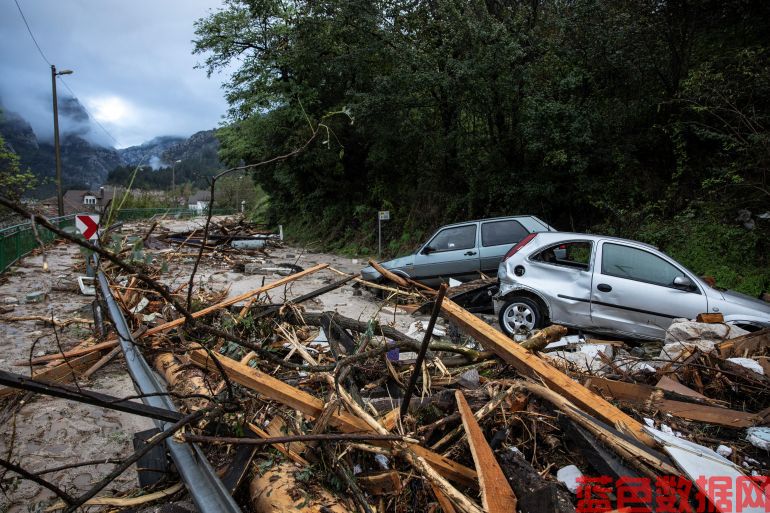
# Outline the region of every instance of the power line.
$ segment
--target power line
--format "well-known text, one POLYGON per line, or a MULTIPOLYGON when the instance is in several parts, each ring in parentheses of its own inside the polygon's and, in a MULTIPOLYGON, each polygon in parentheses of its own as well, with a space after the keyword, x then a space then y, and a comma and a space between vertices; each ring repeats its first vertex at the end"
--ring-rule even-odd
POLYGON ((21 8, 17 0, 14 0, 23 21, 37 49, 44 61, 50 65, 52 65, 45 55, 37 41, 31 29, 21 8))
POLYGON ((76 99, 80 105, 87 114, 92 121, 97 124, 112 141, 116 144, 118 144, 118 141, 111 134, 91 113, 86 107, 77 97, 77 96, 63 78, 59 77, 61 82, 70 93, 72 97, 76 99))
MULTIPOLYGON (((112 135, 95 117, 78 98, 74 92, 62 77, 59 77, 59 79, 72 96, 77 101, 88 116, 90 120, 97 124, 106 135, 116 144, 119 142, 112 135)), ((18 10, 31 38, 33 41, 41 57, 49 66, 53 66, 53 65, 46 56, 36 39, 19 4, 18 0, 14 0, 18 10)))

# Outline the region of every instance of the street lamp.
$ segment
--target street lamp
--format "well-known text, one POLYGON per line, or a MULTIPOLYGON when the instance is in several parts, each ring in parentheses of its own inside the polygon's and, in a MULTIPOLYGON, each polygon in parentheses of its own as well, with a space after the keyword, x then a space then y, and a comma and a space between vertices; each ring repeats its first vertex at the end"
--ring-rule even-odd
POLYGON ((54 132, 54 141, 57 189, 57 196, 58 216, 64 216, 64 209, 62 185, 60 147, 58 121, 58 106, 56 84, 56 76, 72 74, 73 70, 62 70, 57 73, 55 66, 51 65, 52 90, 53 104, 54 132))

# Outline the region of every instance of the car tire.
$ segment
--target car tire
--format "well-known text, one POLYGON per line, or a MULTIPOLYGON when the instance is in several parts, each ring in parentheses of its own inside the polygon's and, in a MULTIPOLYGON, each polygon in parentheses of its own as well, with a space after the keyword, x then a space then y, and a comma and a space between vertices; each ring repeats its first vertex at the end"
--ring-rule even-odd
POLYGON ((531 299, 524 297, 514 297, 509 299, 504 303, 499 312, 498 319, 502 331, 511 338, 520 328, 525 328, 529 331, 542 328, 544 321, 544 313, 541 306, 531 299))

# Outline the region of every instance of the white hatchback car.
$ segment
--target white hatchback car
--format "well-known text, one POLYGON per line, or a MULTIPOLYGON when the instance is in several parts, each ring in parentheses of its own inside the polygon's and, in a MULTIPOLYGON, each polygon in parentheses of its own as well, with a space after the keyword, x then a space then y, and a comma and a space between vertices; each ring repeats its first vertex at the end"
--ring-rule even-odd
POLYGON ((770 325, 770 303, 735 292, 713 288, 672 258, 652 246, 631 240, 579 233, 546 232, 530 234, 513 247, 504 257, 498 268, 500 288, 493 300, 502 330, 510 336, 525 331, 542 327, 549 322, 600 333, 649 339, 661 339, 674 318, 695 318, 700 312, 722 313, 726 321, 753 331, 770 325))

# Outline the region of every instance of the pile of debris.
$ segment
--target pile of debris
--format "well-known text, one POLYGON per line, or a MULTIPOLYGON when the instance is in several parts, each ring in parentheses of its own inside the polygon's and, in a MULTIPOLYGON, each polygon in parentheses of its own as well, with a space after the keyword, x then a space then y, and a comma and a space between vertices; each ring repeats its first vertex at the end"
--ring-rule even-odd
MULTIPOLYGON (((689 512, 708 502, 719 511, 733 511, 740 500, 765 501, 758 477, 767 469, 770 432, 765 426, 770 406, 767 395, 769 330, 748 334, 712 316, 674 322, 661 348, 568 335, 565 327, 551 325, 518 344, 447 297, 445 285, 437 290, 382 270, 389 301, 427 299, 428 321, 416 321, 406 334, 376 319, 354 319, 331 312, 306 312, 302 304, 360 277, 348 275, 300 297, 275 304, 266 292, 328 268, 325 263, 309 267, 232 298, 203 292, 163 286, 153 266, 134 267, 102 252, 97 278, 114 327, 72 349, 20 362, 40 369, 33 380, 2 372, 2 383, 156 418, 160 429, 128 460, 79 499, 61 495, 61 507, 91 504, 135 505, 183 495, 161 449, 142 495, 129 498, 101 498, 96 496, 116 473, 165 443, 200 510, 205 509, 187 475, 174 450, 194 446, 217 471, 224 489, 243 511, 482 512, 604 511, 629 507, 663 511, 661 503, 689 512), (92 373, 122 350, 144 403, 50 383, 46 372, 92 373), (149 391, 153 379, 138 377, 146 360, 167 383, 149 391), (737 491, 725 500, 724 488, 737 491)), ((244 231, 223 224, 219 239, 237 243, 244 231)), ((185 244, 213 238, 195 231, 183 235, 185 244)))

